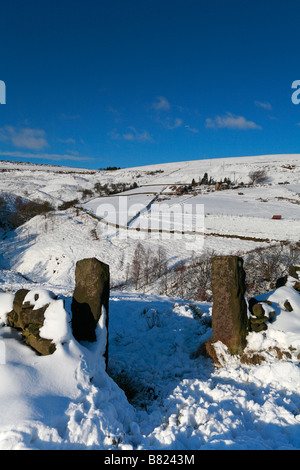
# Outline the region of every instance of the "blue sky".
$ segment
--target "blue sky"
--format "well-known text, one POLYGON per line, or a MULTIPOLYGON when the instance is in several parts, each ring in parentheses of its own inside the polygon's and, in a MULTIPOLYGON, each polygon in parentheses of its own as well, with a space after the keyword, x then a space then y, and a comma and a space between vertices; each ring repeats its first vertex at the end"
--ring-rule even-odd
POLYGON ((0 55, 0 79, 6 83, 6 105, 0 105, 0 160, 28 161, 91 168, 114 166, 122 167, 208 158, 280 153, 300 153, 300 107, 292 103, 292 81, 300 79, 300 2, 296 0, 96 0, 2 0, 1 4, 0 55))

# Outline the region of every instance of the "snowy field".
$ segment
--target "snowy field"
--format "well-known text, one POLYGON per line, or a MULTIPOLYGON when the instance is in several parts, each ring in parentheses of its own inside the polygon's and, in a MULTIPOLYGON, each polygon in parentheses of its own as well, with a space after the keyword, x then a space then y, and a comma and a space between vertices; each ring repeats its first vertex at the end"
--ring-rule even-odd
MULTIPOLYGON (((175 197, 165 200, 161 203, 164 208, 161 214, 161 221, 164 221, 168 214, 172 214, 172 209, 177 208, 174 213, 182 214, 190 208, 190 213, 196 217, 196 207, 202 208, 205 215, 204 226, 205 233, 212 233, 236 235, 243 237, 263 238, 277 241, 286 240, 299 241, 300 225, 300 199, 297 193, 289 190, 279 185, 275 185, 270 188, 264 186, 257 188, 247 188, 239 190, 216 191, 212 193, 203 195, 175 197), (281 215, 282 220, 272 220, 273 215, 281 215)), ((139 218, 135 220, 135 226, 147 227, 151 225, 150 219, 155 218, 154 206, 148 211, 144 211, 139 218)), ((192 224, 182 225, 188 230, 192 224)))
POLYGON ((82 205, 84 209, 99 217, 103 221, 118 225, 124 226, 126 227, 140 212, 145 211, 147 207, 154 199, 155 195, 147 193, 127 194, 127 192, 123 195, 108 197, 96 198, 82 205))
MULTIPOLYGON (((170 269, 194 253, 245 254, 258 247, 267 247, 279 241, 299 241, 300 225, 300 186, 299 155, 281 155, 193 161, 111 171, 94 171, 0 162, 0 194, 10 202, 14 196, 49 201, 56 209, 64 201, 79 199, 78 207, 52 211, 46 216, 38 215, 10 233, 0 232, 0 449, 210 450, 230 449, 285 450, 300 450, 300 309, 299 294, 289 285, 264 294, 259 298, 271 301, 277 316, 266 332, 248 334, 247 352, 258 351, 263 360, 255 365, 243 362, 237 357, 229 356, 220 344, 219 352, 223 367, 217 369, 209 359, 196 354, 199 346, 211 337, 211 303, 159 296, 151 285, 142 292, 120 290, 138 242, 155 251, 160 246, 165 249, 170 269), (73 338, 70 327, 70 307, 76 261, 93 256, 110 265, 112 288, 110 301, 108 374, 98 357, 103 347, 104 326, 99 324, 97 344, 81 345, 73 338), (40 292, 47 288, 59 296, 53 303, 44 333, 54 335, 58 350, 51 356, 41 357, 25 346, 18 333, 6 326, 5 319, 12 306, 13 293, 22 288, 40 292), (149 233, 132 230, 146 225, 159 195, 166 208, 202 205, 204 209, 204 236, 187 241, 185 237, 156 237, 149 233), (171 183, 189 184, 207 172, 209 176, 234 178, 238 182, 248 183, 249 171, 266 167, 269 179, 267 184, 201 194, 167 195, 165 189, 171 183), (83 189, 93 190, 96 184, 126 183, 130 185, 135 182, 140 186, 121 195, 133 209, 131 213, 122 212, 119 195, 81 199, 83 189), (102 204, 113 207, 117 215, 132 231, 106 225, 95 217, 102 204), (283 305, 287 299, 294 308, 288 313, 283 305), (272 215, 281 215, 283 220, 272 220, 272 215), (283 358, 278 357, 279 350, 284 351, 283 358)), ((112 213, 108 211, 103 217, 114 225, 112 213)))

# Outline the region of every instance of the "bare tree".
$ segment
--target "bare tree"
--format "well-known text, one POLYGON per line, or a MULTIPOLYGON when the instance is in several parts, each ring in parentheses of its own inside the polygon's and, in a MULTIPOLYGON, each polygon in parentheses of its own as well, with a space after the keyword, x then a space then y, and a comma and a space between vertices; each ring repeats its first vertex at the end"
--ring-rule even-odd
POLYGON ((141 261, 142 265, 142 279, 144 288, 149 285, 150 278, 151 274, 152 263, 153 257, 153 253, 152 251, 149 247, 148 249, 143 251, 142 254, 143 256, 141 261))
POLYGON ((2 226, 2 228, 6 227, 7 223, 7 218, 8 210, 6 200, 3 198, 5 197, 0 196, 0 229, 2 226))
POLYGON ((168 269, 168 265, 167 254, 164 248, 160 246, 159 246, 156 254, 152 259, 152 271, 153 279, 158 279, 162 277, 167 271, 168 269))
POLYGON ((149 248, 144 248, 141 243, 138 243, 137 247, 136 247, 131 265, 127 273, 127 282, 129 278, 128 274, 130 273, 130 279, 134 284, 136 289, 141 288, 145 288, 152 283, 164 276, 168 270, 168 262, 166 252, 162 247, 158 247, 156 252, 149 248))
POLYGON ((214 255, 214 251, 196 256, 193 254, 190 260, 179 263, 173 270, 169 272, 169 291, 171 295, 188 298, 191 300, 200 301, 211 301, 212 294, 211 293, 211 262, 214 255))
POLYGON ((175 287, 177 291, 179 296, 183 298, 185 295, 185 277, 187 269, 188 269, 186 265, 185 261, 181 261, 174 269, 175 276, 175 280, 174 287, 175 287))
POLYGON ((138 243, 138 244, 135 250, 132 262, 131 268, 131 272, 132 276, 135 286, 136 289, 138 289, 142 274, 142 265, 145 253, 145 251, 141 243, 138 243))
POLYGON ((282 243, 277 245, 266 248, 259 248, 254 250, 245 257, 245 262, 244 266, 246 273, 246 279, 248 295, 256 295, 275 288, 277 280, 288 273, 289 266, 299 263, 300 259, 299 245, 293 243, 287 244, 282 243))
POLYGON ((208 301, 210 296, 209 292, 211 287, 211 271, 212 259, 215 254, 212 252, 196 257, 192 265, 194 272, 196 269, 196 279, 197 287, 195 296, 197 300, 208 301))
POLYGON ((268 178, 267 173, 265 168, 261 169, 259 169, 251 171, 248 175, 252 184, 258 183, 262 183, 266 182, 268 178))

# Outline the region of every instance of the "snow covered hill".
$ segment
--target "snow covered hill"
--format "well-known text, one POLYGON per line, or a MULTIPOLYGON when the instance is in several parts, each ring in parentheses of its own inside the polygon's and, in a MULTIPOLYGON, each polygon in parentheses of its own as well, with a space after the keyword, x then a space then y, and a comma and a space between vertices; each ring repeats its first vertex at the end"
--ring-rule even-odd
MULTIPOLYGON (((226 177, 237 183, 247 183, 249 179, 249 173, 258 169, 265 169, 270 183, 275 184, 287 182, 299 184, 299 162, 300 154, 295 154, 279 155, 246 156, 240 157, 207 159, 159 164, 127 169, 118 171, 129 175, 133 173, 140 174, 148 183, 154 180, 157 184, 176 183, 190 184, 193 178, 197 181, 206 172, 216 180, 226 177)), ((143 179, 143 184, 147 183, 143 179)))
POLYGON ((8 162, 0 162, 0 193, 12 211, 17 195, 28 201, 48 201, 55 210, 38 215, 11 231, 3 230, 1 234, 0 257, 0 449, 108 449, 112 450, 159 449, 185 450, 218 449, 300 449, 300 307, 299 294, 290 285, 264 292, 259 298, 270 301, 276 312, 276 319, 264 333, 249 333, 247 351, 251 355, 255 350, 260 358, 254 364, 231 356, 220 346, 223 368, 215 368, 210 360, 196 354, 199 346, 211 336, 211 303, 172 295, 158 280, 136 288, 133 284, 126 284, 137 246, 141 243, 148 254, 157 255, 159 248, 163 248, 170 272, 182 264, 207 253, 248 255, 258 248, 280 247, 299 242, 300 224, 300 155, 261 156, 191 161, 109 171, 102 171, 8 162), (52 290, 65 304, 65 329, 67 333, 76 260, 94 256, 110 265, 111 283, 109 338, 109 369, 107 374, 98 359, 97 349, 102 347, 101 340, 91 346, 78 344, 69 333, 52 356, 39 357, 22 342, 19 334, 5 325, 5 316, 10 309, 13 295, 19 288, 52 290), (183 234, 158 234, 149 232, 151 211, 156 204, 163 204, 162 221, 176 205, 178 211, 203 206, 204 223, 202 233, 188 238, 183 234), (188 186, 202 178, 205 172, 215 180, 231 178, 231 188, 216 192, 214 186, 197 187, 182 194, 170 190, 170 186, 188 186), (250 171, 265 169, 267 178, 263 183, 248 186, 250 171), (99 190, 117 184, 127 186, 121 194, 99 194, 99 190), (122 212, 124 199, 129 204, 130 214, 122 212), (294 309, 287 313, 284 303, 288 299, 294 309), (272 220, 274 214, 282 216, 281 220, 272 220), (61 205, 71 200, 70 207, 61 205))
MULTIPOLYGON (((229 356, 224 349, 220 350, 223 367, 215 368, 210 359, 195 355, 200 344, 211 336, 210 315, 211 303, 189 303, 185 300, 154 296, 114 292, 110 302, 110 356, 108 375, 99 359, 100 338, 90 346, 78 344, 71 335, 58 343, 56 352, 51 356, 40 357, 23 344, 18 333, 5 326, 0 327, 1 364, 0 401, 0 449, 86 449, 125 450, 215 450, 220 449, 295 450, 300 448, 300 377, 299 362, 300 340, 300 313, 299 294, 287 286, 265 296, 276 309, 276 320, 266 332, 249 334, 247 352, 257 351, 262 359, 255 365, 243 364, 239 358, 229 356), (287 297, 295 309, 293 313, 287 313, 281 305, 287 297), (278 358, 281 351, 286 355, 283 360, 278 358), (116 383, 123 387, 130 401, 116 383)), ((11 308, 11 294, 0 294, 0 318, 11 308)), ((69 299, 63 297, 68 311, 70 304, 69 299)), ((33 293, 42 291, 33 287, 33 293)))
POLYGON ((161 164, 122 169, 113 171, 101 171, 63 167, 53 167, 46 165, 36 165, 31 163, 23 164, 11 162, 0 161, 0 192, 9 190, 14 193, 23 196, 24 192, 32 198, 49 198, 63 200, 74 199, 77 193, 79 194, 81 189, 92 189, 97 181, 103 184, 118 183, 131 183, 135 182, 140 186, 153 184, 157 185, 176 184, 190 184, 194 178, 197 183, 206 172, 216 180, 227 177, 236 183, 249 183, 249 173, 258 169, 265 169, 270 184, 287 183, 298 186, 292 190, 299 190, 300 179, 299 154, 291 155, 275 155, 229 158, 220 158, 161 164))

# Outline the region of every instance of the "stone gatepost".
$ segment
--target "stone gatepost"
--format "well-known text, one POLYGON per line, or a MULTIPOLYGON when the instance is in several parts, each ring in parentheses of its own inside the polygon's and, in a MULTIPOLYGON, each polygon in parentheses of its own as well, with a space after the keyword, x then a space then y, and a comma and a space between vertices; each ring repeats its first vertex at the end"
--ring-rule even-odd
POLYGON ((247 305, 244 297, 245 291, 245 272, 243 268, 243 259, 237 256, 218 256, 213 258, 212 263, 212 287, 213 299, 212 322, 213 337, 212 342, 220 341, 227 346, 230 353, 234 355, 238 355, 242 353, 246 343, 246 338, 248 330, 248 324, 247 305))
POLYGON ((108 326, 109 304, 109 281, 110 279, 109 266, 95 258, 80 259, 76 264, 75 277, 75 289, 73 295, 71 308, 72 312, 72 323, 73 335, 77 341, 87 341, 92 342, 96 341, 96 326, 101 316, 105 311, 106 319, 107 340, 105 357, 107 364, 108 341, 108 326))

